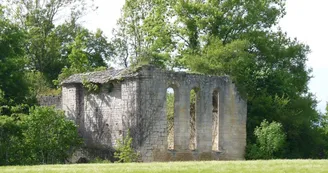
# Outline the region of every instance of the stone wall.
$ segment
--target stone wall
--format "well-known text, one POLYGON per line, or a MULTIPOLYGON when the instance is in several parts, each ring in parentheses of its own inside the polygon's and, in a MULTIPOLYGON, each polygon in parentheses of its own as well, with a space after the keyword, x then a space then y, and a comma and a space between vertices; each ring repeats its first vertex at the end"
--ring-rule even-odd
POLYGON ((140 74, 139 103, 140 112, 138 119, 147 119, 139 130, 144 134, 139 140, 143 141, 140 146, 144 161, 192 160, 214 160, 221 159, 228 160, 243 159, 246 142, 246 103, 238 94, 234 85, 227 77, 208 76, 192 74, 163 71, 150 67, 143 69, 140 74), (167 134, 166 99, 166 92, 169 87, 174 88, 175 100, 174 131, 174 150, 168 150, 167 134), (196 104, 196 143, 195 148, 190 148, 190 136, 191 132, 190 119, 190 91, 194 88, 199 88, 198 98, 196 104), (212 96, 214 91, 219 91, 218 114, 218 138, 212 136, 213 114, 212 96), (212 145, 218 144, 214 151, 212 145), (211 142, 214 137, 214 143, 211 142))
POLYGON ((68 117, 76 122, 79 126, 79 132, 84 139, 87 147, 107 151, 113 151, 118 141, 124 139, 129 129, 133 140, 133 146, 140 152, 143 162, 154 161, 210 160, 229 160, 244 159, 244 152, 246 144, 246 102, 239 95, 234 85, 228 77, 210 76, 180 72, 163 71, 150 66, 144 66, 132 77, 126 77, 119 80, 109 81, 100 85, 100 90, 95 93, 88 92, 81 83, 67 83, 63 85, 62 94, 62 108, 68 117), (174 141, 173 148, 168 148, 168 125, 166 111, 166 95, 169 87, 174 89, 175 98, 174 115, 174 141), (197 98, 195 108, 195 122, 194 128, 190 122, 190 90, 197 88, 197 98), (191 138, 191 129, 195 129, 195 138, 191 138), (217 102, 212 100, 217 96, 217 102), (195 143, 191 146, 191 140, 195 143))
POLYGON ((99 85, 99 91, 95 92, 89 92, 80 84, 64 84, 62 90, 63 98, 63 109, 68 117, 76 122, 79 126, 79 134, 82 136, 87 147, 96 150, 113 151, 113 149, 117 144, 118 140, 122 140, 126 134, 131 125, 135 111, 136 85, 132 80, 126 82, 122 81, 110 82, 105 84, 99 85))
POLYGON ((41 106, 55 106, 56 109, 61 109, 62 102, 61 95, 57 95, 59 96, 41 96, 37 98, 38 102, 41 106))

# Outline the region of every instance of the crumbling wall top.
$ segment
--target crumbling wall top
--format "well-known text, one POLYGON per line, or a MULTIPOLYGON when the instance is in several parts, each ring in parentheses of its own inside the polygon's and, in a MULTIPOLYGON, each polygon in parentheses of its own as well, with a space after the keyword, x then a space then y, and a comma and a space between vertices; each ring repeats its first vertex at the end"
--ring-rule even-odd
MULTIPOLYGON (((102 71, 91 72, 85 73, 75 74, 69 77, 60 84, 71 84, 82 83, 85 81, 93 83, 97 83, 102 84, 115 80, 121 80, 127 78, 131 78, 136 77, 140 75, 144 75, 146 71, 146 73, 151 74, 155 71, 178 76, 183 76, 187 75, 196 76, 217 77, 219 76, 217 76, 207 75, 195 73, 184 72, 168 71, 164 69, 160 69, 153 65, 142 65, 144 66, 122 69, 110 69, 102 71)), ((225 80, 227 80, 230 78, 227 76, 221 76, 219 77, 225 80)))
POLYGON ((83 81, 87 81, 89 82, 102 84, 112 80, 117 80, 129 77, 132 77, 136 75, 136 73, 128 69, 117 69, 119 70, 113 69, 108 69, 108 70, 92 72, 85 73, 75 74, 71 76, 62 82, 61 84, 84 83, 83 82, 83 81))

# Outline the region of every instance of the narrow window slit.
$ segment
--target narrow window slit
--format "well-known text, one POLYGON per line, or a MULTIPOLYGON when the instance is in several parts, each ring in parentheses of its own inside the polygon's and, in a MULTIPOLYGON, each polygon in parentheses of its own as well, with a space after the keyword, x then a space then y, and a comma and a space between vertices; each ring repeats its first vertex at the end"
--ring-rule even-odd
POLYGON ((168 136, 167 140, 168 144, 168 150, 174 150, 174 118, 175 100, 175 96, 174 89, 172 88, 168 88, 166 94, 166 110, 167 122, 168 136))
POLYGON ((218 90, 215 90, 212 95, 212 120, 213 124, 212 125, 212 150, 215 151, 219 151, 219 94, 218 90))
POLYGON ((197 138, 196 133, 197 135, 196 128, 196 117, 198 116, 197 113, 197 105, 199 101, 199 89, 197 88, 195 88, 190 91, 190 136, 189 149, 192 150, 196 150, 197 146, 197 138))

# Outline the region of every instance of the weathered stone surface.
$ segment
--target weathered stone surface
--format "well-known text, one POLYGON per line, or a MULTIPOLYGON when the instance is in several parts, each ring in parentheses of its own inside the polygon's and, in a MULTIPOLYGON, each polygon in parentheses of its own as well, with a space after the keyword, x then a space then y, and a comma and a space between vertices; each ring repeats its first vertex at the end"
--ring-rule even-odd
POLYGON ((75 74, 71 76, 62 82, 62 84, 82 83, 84 80, 89 82, 102 84, 105 83, 106 83, 112 80, 119 80, 123 78, 132 77, 136 76, 137 74, 138 73, 134 73, 128 69, 122 69, 118 70, 112 69, 108 69, 108 70, 92 72, 80 74, 75 74))
POLYGON ((228 77, 211 76, 161 70, 151 66, 144 66, 136 71, 127 73, 122 70, 114 70, 74 75, 63 82, 62 91, 62 108, 66 113, 67 117, 75 121, 79 126, 79 132, 83 137, 87 146, 94 148, 113 148, 117 145, 117 141, 122 139, 129 129, 134 141, 134 146, 140 153, 143 161, 147 162, 152 161, 204 160, 229 160, 244 159, 244 152, 246 144, 246 102, 239 95, 234 85, 228 77), (174 119, 174 150, 168 150, 168 136, 166 110, 166 94, 169 87, 174 89, 175 96, 174 119), (196 140, 193 150, 189 148, 190 138, 190 91, 195 88, 199 88, 196 106, 195 130, 196 140), (99 93, 89 93, 82 85, 83 78, 94 83, 99 83, 101 87, 99 93), (213 101, 213 93, 218 93, 217 102, 213 101))
POLYGON ((38 101, 40 105, 47 106, 55 106, 56 109, 61 109, 62 104, 61 102, 62 98, 61 100, 61 95, 57 96, 42 96, 37 98, 38 101))

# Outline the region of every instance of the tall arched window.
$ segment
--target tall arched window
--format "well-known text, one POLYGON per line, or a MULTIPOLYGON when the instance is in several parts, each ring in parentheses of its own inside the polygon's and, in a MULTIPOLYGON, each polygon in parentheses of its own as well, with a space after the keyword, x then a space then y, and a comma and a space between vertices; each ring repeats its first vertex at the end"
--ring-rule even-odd
POLYGON ((197 100, 199 100, 199 89, 197 88, 195 88, 190 91, 190 136, 189 149, 191 150, 195 150, 197 147, 197 138, 196 133, 197 135, 196 128, 196 117, 198 116, 197 113, 197 104, 199 104, 197 100))
POLYGON ((168 144, 168 149, 170 150, 174 150, 174 123, 175 105, 175 96, 174 89, 170 87, 170 88, 167 89, 166 94, 166 110, 167 122, 168 136, 167 140, 168 144))
POLYGON ((212 150, 215 151, 219 151, 219 92, 218 90, 214 90, 214 92, 212 94, 212 123, 213 121, 212 128, 212 150))

